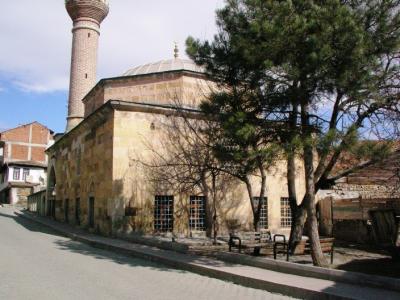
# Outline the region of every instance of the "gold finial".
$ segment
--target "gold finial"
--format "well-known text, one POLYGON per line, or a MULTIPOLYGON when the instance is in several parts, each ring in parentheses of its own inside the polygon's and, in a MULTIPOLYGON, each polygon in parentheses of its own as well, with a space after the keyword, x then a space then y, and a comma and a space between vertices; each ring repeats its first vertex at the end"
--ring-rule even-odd
POLYGON ((176 60, 179 56, 179 51, 177 42, 175 42, 174 53, 174 57, 176 60))

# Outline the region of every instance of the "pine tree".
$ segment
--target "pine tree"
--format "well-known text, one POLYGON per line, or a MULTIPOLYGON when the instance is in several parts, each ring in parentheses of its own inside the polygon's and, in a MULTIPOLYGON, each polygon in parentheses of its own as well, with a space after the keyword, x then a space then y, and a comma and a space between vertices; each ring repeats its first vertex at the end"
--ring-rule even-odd
MULTIPOLYGON (((233 107, 236 115, 244 114, 251 124, 258 123, 253 118, 263 119, 257 125, 261 133, 272 132, 268 128, 272 122, 278 125, 272 137, 284 147, 288 161, 288 190, 293 214, 297 217, 291 239, 296 241, 301 234, 306 216, 308 233, 311 243, 314 264, 321 266, 326 264, 320 247, 316 217, 315 196, 319 189, 332 183, 332 171, 343 152, 353 147, 360 135, 360 128, 371 132, 382 129, 376 119, 385 117, 386 112, 397 113, 399 96, 399 58, 400 32, 399 1, 389 0, 346 1, 332 0, 319 1, 313 0, 228 0, 225 7, 217 12, 217 23, 220 30, 212 42, 204 42, 191 38, 187 39, 187 53, 199 64, 205 66, 211 78, 217 82, 224 91, 217 97, 211 97, 215 113, 229 113, 233 107), (294 166, 294 160, 298 152, 302 155, 305 171, 305 196, 297 206, 294 166)), ((349 171, 356 170, 361 166, 355 165, 349 171)), ((247 127, 247 121, 242 126, 247 127)))

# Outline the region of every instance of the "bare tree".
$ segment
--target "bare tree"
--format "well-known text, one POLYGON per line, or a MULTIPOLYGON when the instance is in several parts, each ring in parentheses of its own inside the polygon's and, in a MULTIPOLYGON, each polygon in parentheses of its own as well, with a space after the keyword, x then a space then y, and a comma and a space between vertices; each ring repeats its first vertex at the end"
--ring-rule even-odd
POLYGON ((156 186, 164 186, 181 194, 200 194, 204 196, 206 200, 205 205, 206 214, 205 215, 206 231, 207 237, 213 237, 215 243, 217 237, 219 228, 218 211, 218 205, 225 196, 225 192, 233 183, 233 178, 226 173, 222 172, 218 161, 213 154, 203 133, 206 129, 208 123, 198 111, 185 109, 180 105, 170 107, 173 115, 164 119, 162 123, 158 124, 156 130, 160 130, 160 137, 156 146, 147 141, 146 146, 152 153, 150 159, 136 158, 135 160, 146 167, 148 170, 148 179, 156 186))

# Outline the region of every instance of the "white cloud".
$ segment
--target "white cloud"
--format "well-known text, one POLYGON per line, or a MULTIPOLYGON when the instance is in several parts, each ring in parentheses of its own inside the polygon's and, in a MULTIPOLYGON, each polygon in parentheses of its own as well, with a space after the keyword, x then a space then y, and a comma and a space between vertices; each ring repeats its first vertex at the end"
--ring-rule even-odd
MULTIPOLYGON (((167 1, 153 0, 142 1, 120 0, 110 2, 110 13, 102 25, 99 52, 99 67, 98 72, 99 78, 118 76, 131 67, 149 62, 170 58, 173 54, 173 42, 177 41, 180 47, 180 54, 185 55, 184 41, 189 34, 203 39, 210 38, 216 32, 215 23, 215 9, 222 6, 224 0, 171 0, 167 1)), ((64 1, 44 0, 19 0, 3 2, 0 12, 0 35, 2 39, 2 45, 0 49, 0 75, 13 82, 19 87, 27 91, 40 92, 49 92, 57 90, 67 90, 70 59, 71 39, 71 31, 72 23, 64 7, 64 1)))
POLYGON ((67 77, 61 78, 63 77, 57 77, 55 78, 51 78, 49 79, 45 82, 35 81, 30 79, 26 82, 22 81, 14 81, 13 84, 23 91, 28 92, 45 93, 57 91, 61 91, 65 90, 68 85, 69 82, 67 77))

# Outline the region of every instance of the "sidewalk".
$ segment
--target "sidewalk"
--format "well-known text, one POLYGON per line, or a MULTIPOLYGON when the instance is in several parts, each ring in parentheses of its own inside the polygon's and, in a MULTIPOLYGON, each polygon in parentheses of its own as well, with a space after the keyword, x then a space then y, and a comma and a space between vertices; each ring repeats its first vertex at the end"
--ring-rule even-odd
POLYGON ((382 299, 400 299, 400 292, 344 283, 330 280, 326 280, 283 273, 261 268, 230 263, 207 257, 184 254, 143 245, 135 244, 119 240, 91 234, 66 224, 25 212, 15 212, 19 216, 41 224, 50 227, 55 231, 74 240, 89 244, 94 247, 112 251, 122 254, 149 260, 175 268, 181 269, 207 276, 233 282, 240 285, 269 291, 297 298, 306 299, 369 299, 373 300, 382 299))

